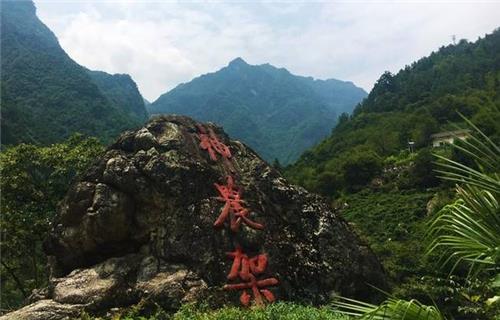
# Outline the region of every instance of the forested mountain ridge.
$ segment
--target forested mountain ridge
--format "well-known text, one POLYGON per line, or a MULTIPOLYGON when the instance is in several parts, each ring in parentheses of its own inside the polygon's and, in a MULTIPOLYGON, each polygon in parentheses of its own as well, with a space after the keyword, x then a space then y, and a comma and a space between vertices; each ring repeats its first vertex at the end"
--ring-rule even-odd
POLYGON ((101 91, 85 68, 79 65, 68 56, 60 46, 56 37, 36 16, 36 9, 33 1, 1 1, 1 70, 2 74, 1 85, 1 94, 2 115, 1 124, 2 134, 1 141, 4 146, 25 142, 47 144, 59 141, 77 132, 100 137, 106 141, 123 130, 137 126, 142 122, 135 117, 131 117, 118 105, 105 92, 101 91))
POLYGON ((88 72, 94 82, 105 96, 115 105, 125 112, 130 118, 134 118, 142 123, 144 121, 149 117, 145 106, 147 101, 142 96, 139 91, 136 84, 128 74, 109 74, 105 72, 88 70, 88 72))
POLYGON ((328 135, 335 124, 338 114, 351 111, 358 102, 367 95, 364 90, 351 83, 337 80, 315 80, 309 77, 295 76, 283 68, 277 68, 268 64, 260 65, 249 65, 242 58, 237 58, 219 71, 200 76, 187 83, 182 84, 161 96, 147 108, 151 114, 170 113, 187 115, 203 121, 211 121, 223 126, 228 133, 246 143, 257 151, 266 160, 271 161, 276 158, 283 163, 289 163, 294 160, 305 150, 328 135))
POLYGON ((500 32, 498 29, 473 43, 463 40, 455 45, 449 45, 406 67, 395 75, 387 72, 382 75, 368 96, 355 110, 351 117, 342 116, 339 123, 330 136, 315 147, 304 153, 296 163, 288 168, 288 176, 298 183, 323 194, 331 194, 333 189, 348 182, 359 186, 368 182, 373 175, 359 173, 355 179, 345 176, 347 168, 354 158, 361 163, 379 162, 391 155, 396 155, 407 148, 409 141, 414 141, 417 149, 430 145, 431 134, 450 129, 450 123, 462 122, 459 113, 469 118, 488 135, 498 140, 500 134, 500 32))

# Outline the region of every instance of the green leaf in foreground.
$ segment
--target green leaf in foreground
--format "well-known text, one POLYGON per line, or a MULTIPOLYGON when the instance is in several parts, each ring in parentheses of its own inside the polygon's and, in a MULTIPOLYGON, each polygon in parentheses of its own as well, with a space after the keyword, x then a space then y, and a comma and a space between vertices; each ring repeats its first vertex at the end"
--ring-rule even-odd
POLYGON ((341 313, 357 317, 361 317, 361 319, 372 319, 411 320, 415 319, 422 320, 444 320, 445 318, 437 308, 433 306, 427 306, 422 304, 416 300, 407 301, 398 299, 392 297, 388 299, 380 305, 375 305, 347 298, 340 297, 339 300, 333 303, 334 306, 338 307, 341 313))

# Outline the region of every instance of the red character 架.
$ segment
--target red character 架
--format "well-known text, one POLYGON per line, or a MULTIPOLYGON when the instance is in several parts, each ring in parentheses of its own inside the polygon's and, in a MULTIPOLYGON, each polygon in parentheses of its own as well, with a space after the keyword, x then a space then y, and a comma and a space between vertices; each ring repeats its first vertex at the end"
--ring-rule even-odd
POLYGON ((218 218, 214 223, 214 227, 221 227, 228 218, 230 219, 230 227, 233 232, 237 232, 242 222, 243 223, 254 229, 262 230, 265 227, 261 224, 253 221, 248 218, 249 210, 242 205, 243 201, 240 190, 235 186, 232 176, 227 176, 227 185, 220 185, 216 183, 214 184, 220 195, 217 200, 225 202, 225 204, 218 218))
POLYGON ((224 289, 229 290, 243 290, 240 296, 240 301, 244 306, 248 306, 250 303, 251 296, 246 289, 250 289, 253 295, 256 305, 261 306, 264 304, 263 296, 268 302, 274 302, 275 298, 272 292, 265 287, 277 285, 278 280, 274 278, 269 278, 258 280, 257 276, 263 273, 267 266, 267 257, 264 253, 251 258, 244 254, 241 247, 237 247, 236 250, 227 254, 229 257, 233 258, 233 263, 229 275, 227 276, 230 281, 239 278, 245 282, 234 284, 228 284, 224 286, 224 289))

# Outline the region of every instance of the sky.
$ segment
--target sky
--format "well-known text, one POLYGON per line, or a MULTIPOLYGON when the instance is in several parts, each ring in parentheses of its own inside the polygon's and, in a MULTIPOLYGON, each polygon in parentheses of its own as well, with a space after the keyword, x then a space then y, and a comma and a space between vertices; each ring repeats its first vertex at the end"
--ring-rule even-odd
POLYGON ((138 1, 105 1, 35 0, 38 16, 56 34, 63 49, 78 63, 88 68, 113 73, 129 73, 135 81, 144 97, 151 101, 181 83, 185 83, 202 74, 217 71, 239 56, 250 64, 268 63, 288 69, 292 73, 322 79, 334 78, 353 82, 368 91, 385 70, 395 73, 406 65, 454 41, 452 37, 473 41, 500 26, 500 1, 274 1, 138 1))

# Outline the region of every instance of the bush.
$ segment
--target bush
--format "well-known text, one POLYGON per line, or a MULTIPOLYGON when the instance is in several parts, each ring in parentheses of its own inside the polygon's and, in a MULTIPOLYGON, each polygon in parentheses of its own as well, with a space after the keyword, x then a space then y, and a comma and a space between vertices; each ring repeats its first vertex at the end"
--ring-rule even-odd
POLYGON ((373 152, 357 152, 352 154, 346 159, 341 168, 343 177, 344 185, 348 191, 355 191, 360 189, 364 186, 369 183, 372 178, 380 172, 382 168, 382 164, 377 155, 373 152))
POLYGON ((319 175, 316 185, 316 191, 324 195, 327 195, 335 197, 339 195, 343 184, 342 177, 335 173, 329 172, 324 172, 319 175))
POLYGON ((410 171, 410 178, 416 187, 425 188, 435 187, 439 185, 440 181, 436 176, 434 162, 435 158, 429 149, 422 149, 417 155, 414 161, 414 165, 412 167, 410 171))

